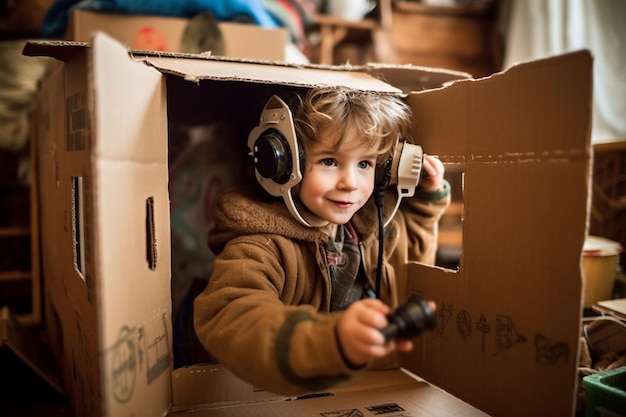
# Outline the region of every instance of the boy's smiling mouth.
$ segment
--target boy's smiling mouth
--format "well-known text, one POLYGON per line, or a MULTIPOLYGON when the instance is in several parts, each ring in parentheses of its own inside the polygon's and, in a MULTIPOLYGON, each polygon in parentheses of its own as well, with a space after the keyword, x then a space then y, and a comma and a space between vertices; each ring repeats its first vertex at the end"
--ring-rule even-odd
POLYGON ((329 199, 328 201, 337 206, 340 208, 345 209, 350 208, 350 207, 355 204, 349 201, 337 200, 335 200, 329 199))

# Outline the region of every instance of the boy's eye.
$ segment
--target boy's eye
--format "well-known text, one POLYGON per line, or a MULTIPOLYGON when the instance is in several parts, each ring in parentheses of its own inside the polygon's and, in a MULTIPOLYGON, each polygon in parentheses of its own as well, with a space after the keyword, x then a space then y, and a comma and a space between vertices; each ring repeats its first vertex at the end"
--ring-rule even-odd
POLYGON ((321 160, 321 163, 325 166, 333 166, 335 164, 335 160, 332 158, 325 158, 321 160))
POLYGON ((358 165, 360 169, 366 169, 374 165, 373 164, 373 163, 369 161, 365 160, 364 161, 360 161, 358 165))

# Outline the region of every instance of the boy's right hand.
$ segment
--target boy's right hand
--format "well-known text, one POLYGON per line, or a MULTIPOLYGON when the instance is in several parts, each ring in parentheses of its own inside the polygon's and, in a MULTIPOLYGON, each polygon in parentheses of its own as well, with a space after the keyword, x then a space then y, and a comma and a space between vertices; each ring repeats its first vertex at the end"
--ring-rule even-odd
POLYGON ((359 367, 365 365, 369 360, 386 356, 395 349, 403 351, 408 351, 412 349, 412 342, 407 340, 398 340, 386 342, 384 337, 380 330, 387 325, 387 316, 390 311, 389 307, 377 299, 363 299, 354 303, 343 313, 337 324, 338 337, 341 349, 346 359, 352 367, 359 367))

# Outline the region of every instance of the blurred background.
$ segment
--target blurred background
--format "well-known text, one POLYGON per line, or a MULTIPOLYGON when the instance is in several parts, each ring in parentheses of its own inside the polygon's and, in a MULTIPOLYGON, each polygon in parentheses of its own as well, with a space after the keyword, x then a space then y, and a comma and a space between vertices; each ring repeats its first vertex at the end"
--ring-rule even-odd
MULTIPOLYGON (((626 246, 626 33, 626 2, 622 0, 377 0, 252 0, 244 2, 223 0, 170 1, 94 0, 1 0, 0 5, 0 306, 22 325, 37 329, 42 323, 42 273, 39 267, 38 216, 37 190, 32 177, 37 164, 32 155, 33 108, 38 86, 51 66, 50 59, 25 57, 20 52, 28 39, 89 41, 90 32, 101 29, 131 48, 183 53, 208 53, 215 56, 283 62, 296 65, 361 65, 370 62, 443 68, 465 73, 475 78, 487 77, 523 61, 539 59, 582 49, 590 50, 593 56, 592 150, 593 154, 589 233, 609 239, 622 247, 626 246)), ((170 132, 170 158, 173 231, 173 295, 175 314, 186 327, 190 298, 209 276, 211 255, 203 243, 210 224, 199 218, 204 208, 196 206, 193 216, 175 211, 185 203, 177 200, 189 186, 191 167, 202 178, 212 175, 197 148, 206 145, 217 132, 224 136, 223 126, 188 126, 170 132)), ((453 188, 453 203, 442 220, 438 265, 457 269, 462 249, 462 222, 463 214, 462 167, 449 166, 446 174, 453 188)), ((624 255, 621 250, 612 298, 626 297, 623 271, 624 255)), ((6 392, 11 383, 3 381, 0 390, 6 392)), ((183 344, 181 359, 191 347, 183 344)))

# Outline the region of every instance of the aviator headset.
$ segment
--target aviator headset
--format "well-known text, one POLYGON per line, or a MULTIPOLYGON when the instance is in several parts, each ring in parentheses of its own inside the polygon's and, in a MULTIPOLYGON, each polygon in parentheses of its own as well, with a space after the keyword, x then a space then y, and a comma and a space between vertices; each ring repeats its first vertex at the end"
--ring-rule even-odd
MULTIPOLYGON (((328 224, 324 219, 305 219, 296 206, 291 190, 301 182, 303 162, 291 112, 287 104, 274 94, 266 104, 261 113, 259 125, 252 129, 248 138, 248 144, 253 160, 255 175, 258 182, 271 196, 282 197, 291 215, 302 224, 309 227, 319 227, 328 224)), ((379 208, 379 218, 382 214, 382 194, 387 187, 395 186, 397 191, 397 199, 395 207, 384 222, 385 227, 398 210, 402 198, 413 196, 419 182, 423 159, 422 147, 400 140, 394 148, 392 155, 386 162, 377 168, 375 194, 377 188, 380 192, 381 196, 375 199, 379 208)))

